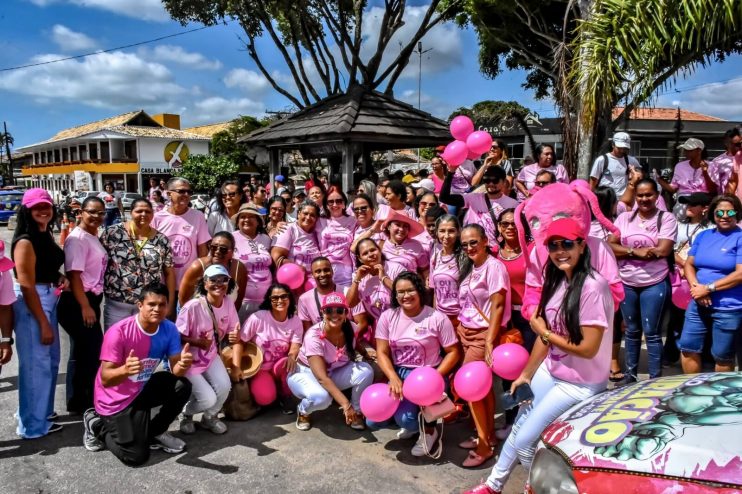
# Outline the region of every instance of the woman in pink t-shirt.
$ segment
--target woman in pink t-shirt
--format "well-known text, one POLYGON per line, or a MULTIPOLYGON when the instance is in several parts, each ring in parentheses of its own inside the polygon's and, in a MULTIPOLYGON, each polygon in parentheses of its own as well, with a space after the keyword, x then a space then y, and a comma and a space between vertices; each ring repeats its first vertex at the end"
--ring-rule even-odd
POLYGON ((279 399, 282 410, 286 415, 294 413, 287 398, 291 396, 286 380, 288 374, 294 371, 296 364, 303 336, 303 324, 297 315, 296 302, 290 288, 283 284, 277 283, 270 286, 265 295, 259 310, 250 316, 242 327, 239 338, 233 347, 233 365, 238 366, 241 361, 244 348, 244 343, 253 341, 261 348, 263 355, 263 361, 261 369, 270 373, 279 385, 280 393, 279 399))
POLYGON ((515 182, 515 186, 518 191, 518 200, 523 200, 531 196, 530 190, 534 188, 536 179, 539 172, 544 170, 549 171, 554 174, 558 182, 565 183, 569 183, 569 177, 567 172, 563 165, 556 163, 556 157, 553 146, 546 144, 541 144, 536 147, 537 162, 523 167, 520 171, 515 182))
POLYGON ((385 237, 381 230, 383 221, 376 218, 376 210, 372 198, 365 194, 359 194, 354 199, 351 206, 357 223, 353 241, 350 246, 351 256, 353 257, 357 246, 357 242, 365 238, 371 238, 378 242, 383 241, 385 237))
POLYGON ((69 356, 68 364, 67 411, 81 413, 93 406, 93 387, 99 364, 99 359, 103 336, 101 325, 100 308, 103 297, 103 278, 108 259, 107 252, 98 239, 98 230, 106 213, 103 201, 97 197, 88 197, 83 203, 80 223, 70 234, 64 244, 65 264, 66 275, 70 283, 70 290, 61 293, 58 310, 58 322, 70 337, 72 351, 69 356))
POLYGON ((310 413, 328 408, 334 399, 340 406, 343 412, 346 424, 357 430, 365 430, 365 422, 360 410, 360 398, 362 393, 373 381, 373 370, 369 364, 356 361, 356 344, 352 325, 348 318, 349 310, 345 297, 341 293, 333 292, 324 297, 321 307, 323 320, 306 331, 298 358, 298 363, 294 371, 288 378, 288 385, 295 396, 301 400, 297 408, 296 428, 305 432, 311 428, 310 413), (352 387, 351 399, 349 400, 342 391, 352 387))
POLYGON ((313 283, 312 278, 308 276, 311 271, 311 263, 320 253, 317 224, 320 216, 320 208, 316 203, 310 200, 306 200, 297 206, 297 221, 288 225, 285 230, 276 237, 274 245, 270 251, 277 270, 284 262, 292 262, 303 268, 308 277, 307 282, 313 283))
POLYGON ((318 220, 318 238, 321 255, 327 257, 333 265, 334 279, 337 286, 344 288, 350 286, 353 270, 353 261, 351 257, 349 247, 354 238, 357 222, 355 218, 348 215, 346 211, 347 203, 347 198, 343 192, 333 186, 328 191, 324 199, 323 205, 327 216, 318 220))
MULTIPOLYGON (((392 307, 381 314, 377 324, 376 352, 379 366, 389 380, 390 392, 398 399, 403 400, 393 418, 400 428, 396 438, 403 439, 411 437, 418 431, 418 408, 403 397, 402 390, 403 382, 415 368, 426 366, 434 367, 446 380, 460 359, 460 350, 453 326, 445 315, 424 304, 425 287, 421 278, 414 273, 406 272, 399 275, 394 281, 392 289, 392 307)), ((425 431, 412 449, 412 456, 424 456, 426 451, 434 451, 438 435, 433 423, 425 424, 425 431)))
MULTIPOLYGON (((484 361, 491 366, 491 355, 501 330, 506 327, 510 319, 510 284, 505 266, 491 254, 485 229, 477 224, 464 226, 461 233, 461 245, 466 257, 460 265, 459 282, 460 323, 457 331, 464 350, 463 364, 474 361, 484 361)), ((493 457, 495 400, 495 395, 491 391, 483 399, 476 402, 469 402, 477 433, 477 437, 465 442, 460 445, 471 450, 462 466, 469 467, 476 467, 493 457)))
POLYGON ((677 235, 677 222, 671 213, 657 209, 658 186, 655 181, 647 178, 638 181, 636 185, 636 200, 638 207, 636 211, 621 213, 614 223, 621 233, 620 239, 610 234, 608 241, 618 261, 619 271, 624 287, 625 298, 620 305, 623 318, 626 324, 625 339, 625 382, 635 382, 637 378, 642 336, 643 331, 647 348, 649 377, 653 378, 661 376, 663 343, 661 335, 660 322, 671 297, 668 256, 674 256, 674 245, 677 235))
POLYGON ((194 414, 204 412, 199 425, 216 434, 224 434, 228 428, 217 416, 228 396, 232 384, 226 369, 219 355, 220 345, 231 332, 233 340, 240 328, 238 315, 234 305, 225 297, 234 284, 226 268, 219 264, 211 264, 205 271, 196 288, 198 296, 184 304, 179 313, 176 322, 182 343, 190 344, 193 356, 193 362, 186 375, 192 385, 191 397, 184 408, 180 423, 180 431, 185 434, 194 434, 195 424, 192 418, 194 414))
POLYGON ((431 159, 431 163, 432 173, 429 177, 433 180, 434 186, 434 194, 440 194, 443 183, 446 177, 446 169, 442 159, 437 156, 431 159))
POLYGON ((240 316, 240 321, 244 322, 249 316, 257 310, 259 305, 263 302, 265 295, 273 280, 272 267, 273 261, 270 255, 270 238, 264 233, 263 224, 263 218, 259 211, 253 205, 243 204, 233 219, 235 230, 233 234, 235 242, 233 257, 239 260, 244 265, 247 276, 244 299, 238 312, 240 316))
POLYGON ((425 231, 420 223, 398 212, 392 212, 382 226, 382 228, 388 239, 383 242, 382 251, 387 261, 399 264, 409 271, 419 273, 423 279, 427 279, 429 267, 429 254, 421 243, 414 238, 421 234, 425 231))
POLYGON ((458 259, 461 250, 460 243, 460 224, 456 216, 450 215, 443 215, 436 221, 435 232, 436 239, 433 245, 433 249, 430 260, 429 285, 434 290, 434 307, 449 318, 454 328, 459 327, 458 315, 460 311, 460 306, 458 296, 459 291, 458 284, 459 274, 458 259))
POLYGON ((612 337, 613 301, 608 282, 590 266, 589 249, 579 225, 572 218, 563 218, 552 222, 545 233, 545 242, 549 252, 540 302, 530 322, 538 337, 526 366, 519 377, 512 383, 510 392, 523 385, 529 385, 534 395, 533 399, 522 404, 515 424, 502 449, 498 460, 486 482, 466 492, 476 494, 489 494, 502 492, 509 476, 519 461, 526 471, 530 470, 537 443, 542 432, 554 419, 574 405, 605 389, 609 371, 612 337))
POLYGON ((386 186, 385 193, 385 198, 388 204, 378 208, 378 219, 386 220, 391 213, 395 211, 416 220, 416 214, 414 210, 408 203, 410 199, 406 184, 399 180, 393 180, 386 186))

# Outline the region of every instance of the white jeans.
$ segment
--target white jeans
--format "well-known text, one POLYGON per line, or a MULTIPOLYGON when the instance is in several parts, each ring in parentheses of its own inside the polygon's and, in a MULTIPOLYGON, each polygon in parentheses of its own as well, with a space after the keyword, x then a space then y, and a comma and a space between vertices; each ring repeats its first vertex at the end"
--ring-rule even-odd
POLYGON ((554 378, 542 363, 536 372, 531 382, 534 399, 530 405, 521 406, 518 415, 510 433, 503 447, 498 460, 486 482, 494 490, 501 492, 518 459, 526 471, 530 469, 536 446, 540 435, 551 422, 575 404, 588 398, 605 389, 607 384, 603 383, 595 385, 582 385, 571 383, 554 378))
POLYGON ((130 304, 123 302, 114 301, 106 298, 105 301, 103 311, 104 331, 107 331, 111 326, 128 317, 138 314, 139 310, 136 304, 130 304))
MULTIPOLYGON (((308 415, 315 411, 326 409, 331 405, 333 399, 326 389, 319 383, 310 368, 299 363, 295 372, 288 377, 287 383, 293 394, 300 399, 299 412, 303 415, 308 415)), ((342 390, 352 388, 351 402, 354 409, 360 412, 360 397, 362 393, 373 381, 373 371, 370 365, 364 362, 349 362, 348 364, 328 372, 329 376, 338 388, 342 390)))
POLYGON ((186 376, 192 385, 192 390, 190 399, 186 404, 183 411, 184 415, 193 415, 197 413, 204 412, 205 415, 214 416, 219 412, 227 398, 231 389, 231 382, 225 367, 221 359, 217 356, 203 373, 186 376))

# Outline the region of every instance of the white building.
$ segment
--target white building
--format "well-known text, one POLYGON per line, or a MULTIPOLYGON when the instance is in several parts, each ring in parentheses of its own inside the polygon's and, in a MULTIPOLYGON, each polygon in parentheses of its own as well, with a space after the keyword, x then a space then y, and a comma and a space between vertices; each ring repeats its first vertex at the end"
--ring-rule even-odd
POLYGON ((151 116, 139 110, 60 131, 49 140, 17 149, 18 152, 32 153, 33 161, 21 169, 28 186, 45 188, 55 197, 61 190, 102 190, 106 182, 114 182, 117 190, 140 193, 148 190, 149 177, 166 178, 178 174, 179 167, 192 154, 208 154, 210 138, 201 135, 180 130, 180 115, 164 114, 151 116))

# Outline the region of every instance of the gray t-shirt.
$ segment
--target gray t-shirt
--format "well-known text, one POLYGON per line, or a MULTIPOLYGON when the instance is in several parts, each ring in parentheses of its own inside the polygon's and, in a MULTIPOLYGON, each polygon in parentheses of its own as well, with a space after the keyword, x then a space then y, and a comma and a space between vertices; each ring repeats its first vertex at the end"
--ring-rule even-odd
MULTIPOLYGON (((590 177, 598 179, 598 186, 610 186, 614 191, 619 199, 626 190, 628 177, 626 163, 626 158, 618 158, 611 153, 607 153, 596 158, 591 169, 590 177), (608 156, 608 163, 605 167, 605 156, 608 156)), ((632 156, 628 156, 628 161, 630 166, 636 168, 640 168, 639 162, 632 156)))

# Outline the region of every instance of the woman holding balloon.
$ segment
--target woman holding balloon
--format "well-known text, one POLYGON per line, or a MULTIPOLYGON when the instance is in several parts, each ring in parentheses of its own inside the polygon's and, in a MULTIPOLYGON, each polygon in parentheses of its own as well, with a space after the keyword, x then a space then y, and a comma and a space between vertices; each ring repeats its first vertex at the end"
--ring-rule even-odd
POLYGON ((293 263, 302 269, 305 274, 311 272, 311 262, 320 255, 317 225, 320 214, 320 208, 316 203, 310 200, 306 200, 297 207, 297 221, 288 225, 284 231, 276 237, 274 245, 271 250, 271 255, 277 269, 280 269, 283 264, 289 262, 293 263))
POLYGON ((531 320, 531 327, 539 335, 525 368, 511 386, 511 394, 521 385, 530 385, 534 396, 533 401, 522 404, 516 422, 487 481, 470 490, 467 494, 490 494, 501 493, 512 470, 519 461, 526 470, 530 469, 537 442, 542 432, 553 420, 575 404, 605 389, 607 383, 611 352, 614 305, 608 282, 590 265, 590 251, 579 225, 572 218, 562 218, 551 223, 546 232, 545 239, 550 259, 545 269, 545 281, 539 304, 531 320))
MULTIPOLYGON (((451 373, 460 358, 460 350, 453 326, 446 316, 423 303, 425 288, 423 281, 416 273, 404 272, 395 279, 392 288, 392 307, 381 314, 376 326, 376 342, 377 360, 380 368, 389 380, 389 392, 393 397, 402 401, 394 415, 395 422, 401 427, 397 437, 401 439, 412 437, 418 430, 418 407, 403 397, 403 382, 416 369, 426 367, 437 371, 436 381, 441 381, 451 373)), ((432 451, 439 434, 433 425, 425 423, 425 431, 410 452, 414 456, 424 456, 427 451, 432 451)), ((440 400, 442 389, 435 390, 435 386, 430 386, 429 390, 433 395, 424 403, 431 404, 440 400)), ((414 382, 416 386, 423 382, 414 382)))

